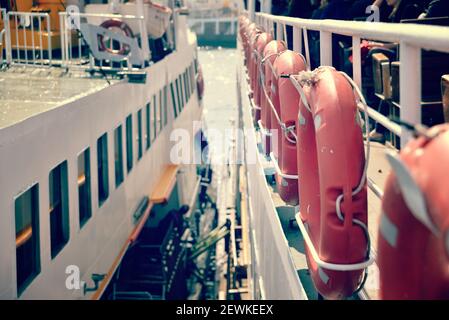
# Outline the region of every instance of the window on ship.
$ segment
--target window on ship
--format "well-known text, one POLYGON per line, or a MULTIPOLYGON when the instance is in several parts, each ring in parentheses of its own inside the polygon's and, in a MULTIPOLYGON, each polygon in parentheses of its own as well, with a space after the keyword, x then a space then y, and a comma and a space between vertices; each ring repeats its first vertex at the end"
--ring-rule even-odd
POLYGON ((39 231, 39 196, 38 185, 37 183, 18 196, 15 200, 15 222, 16 244, 16 269, 17 291, 17 295, 20 296, 26 288, 40 272, 40 254, 39 231))
POLYGON ((127 162, 126 160, 127 166, 127 170, 128 174, 132 169, 133 165, 133 143, 132 138, 133 134, 132 123, 132 116, 130 113, 126 119, 126 140, 127 158, 126 156, 127 162))
POLYGON ((146 142, 146 147, 147 151, 150 147, 151 145, 151 104, 149 103, 147 103, 146 108, 146 132, 145 136, 146 142))
POLYGON ((86 148, 78 157, 78 176, 77 181, 78 189, 79 211, 79 218, 80 228, 84 226, 85 224, 90 218, 92 214, 91 205, 91 182, 90 159, 90 149, 86 148))
POLYGON ((138 160, 141 159, 142 155, 143 155, 142 138, 142 109, 139 109, 137 113, 137 124, 138 130, 137 134, 138 152, 138 160))
POLYGON ((123 158, 123 143, 122 126, 120 125, 115 129, 114 134, 114 153, 115 175, 115 182, 116 188, 120 186, 124 179, 123 158))
POLYGON ((69 240, 69 220, 68 191, 67 162, 66 160, 53 169, 52 169, 49 175, 49 208, 50 222, 51 256, 53 259, 58 254, 69 240))
POLYGON ((97 148, 98 182, 98 195, 99 207, 105 202, 108 197, 109 193, 108 168, 108 160, 107 133, 104 133, 97 141, 97 148))

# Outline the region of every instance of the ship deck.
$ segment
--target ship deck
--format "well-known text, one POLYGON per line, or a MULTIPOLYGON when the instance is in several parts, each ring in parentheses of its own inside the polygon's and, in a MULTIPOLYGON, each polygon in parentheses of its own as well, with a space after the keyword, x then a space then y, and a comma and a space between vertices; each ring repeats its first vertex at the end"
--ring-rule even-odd
POLYGON ((69 102, 94 93, 108 86, 108 83, 103 79, 92 78, 84 71, 66 73, 65 69, 61 68, 35 67, 28 67, 14 66, 0 73, 0 129, 11 126, 33 116, 61 106, 69 102))

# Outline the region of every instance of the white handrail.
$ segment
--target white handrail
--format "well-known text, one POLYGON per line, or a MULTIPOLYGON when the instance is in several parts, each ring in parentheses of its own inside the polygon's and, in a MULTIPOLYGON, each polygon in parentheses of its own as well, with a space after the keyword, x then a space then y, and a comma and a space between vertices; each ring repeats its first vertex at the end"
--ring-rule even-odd
POLYGON ((368 22, 352 21, 332 20, 328 19, 322 20, 305 19, 271 15, 263 13, 256 14, 257 18, 265 19, 290 26, 299 28, 304 27, 310 30, 329 32, 342 35, 373 39, 390 42, 404 42, 412 44, 417 47, 440 51, 449 52, 449 27, 411 24, 398 24, 378 22, 368 22))
MULTIPOLYGON (((108 18, 112 18, 129 19, 144 20, 144 16, 126 15, 117 14, 101 13, 90 13, 72 12, 74 13, 70 13, 70 15, 78 17, 83 17, 87 18, 89 17, 108 18)), ((67 12, 61 12, 58 14, 67 15, 67 12)))
MULTIPOLYGON (((421 59, 421 49, 449 52, 449 27, 412 24, 404 24, 331 20, 322 20, 304 19, 272 15, 264 13, 256 13, 255 21, 264 26, 274 24, 293 27, 293 34, 297 36, 293 38, 293 48, 300 48, 301 37, 299 36, 300 30, 314 30, 320 32, 320 55, 321 65, 332 65, 332 50, 337 49, 332 47, 332 33, 352 37, 354 57, 353 64, 354 81, 361 86, 361 58, 359 52, 361 39, 369 39, 373 40, 398 43, 400 47, 400 90, 401 120, 413 124, 418 124, 422 123, 421 114, 421 59)), ((411 133, 370 107, 368 111, 370 117, 381 124, 395 134, 401 137, 401 145, 405 145, 411 137, 411 133)), ((306 54, 309 46, 305 46, 306 54)))
POLYGON ((52 33, 47 31, 51 29, 51 16, 47 13, 25 12, 17 12, 11 11, 7 12, 2 10, 3 19, 5 26, 5 37, 6 59, 8 64, 33 65, 39 64, 41 66, 52 66, 52 33), (14 48, 12 47, 11 34, 11 19, 15 20, 13 21, 15 39, 14 48), (47 48, 44 49, 43 37, 46 37, 46 43, 47 48), (12 49, 16 50, 16 57, 13 58, 12 49), (44 60, 44 51, 47 51, 47 58, 44 60), (27 25, 22 25, 22 21, 28 21, 27 25), (38 37, 38 43, 35 42, 36 33, 38 37), (30 38, 30 43, 26 43, 28 38, 30 38), (34 26, 35 22, 37 22, 38 26, 34 26), (28 57, 28 51, 31 56, 32 57, 28 57), (43 25, 45 22, 45 29, 43 25))

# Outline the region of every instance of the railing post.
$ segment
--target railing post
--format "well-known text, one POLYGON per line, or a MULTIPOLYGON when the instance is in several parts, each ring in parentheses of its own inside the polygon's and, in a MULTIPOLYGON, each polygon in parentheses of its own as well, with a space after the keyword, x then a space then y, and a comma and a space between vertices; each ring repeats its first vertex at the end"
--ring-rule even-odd
POLYGON ((308 68, 310 69, 312 68, 311 63, 310 54, 310 50, 308 38, 308 32, 306 28, 302 28, 303 37, 304 37, 305 55, 306 60, 308 64, 308 68))
MULTIPOLYGON (((421 105, 421 49, 408 44, 402 41, 400 44, 400 107, 401 105, 400 116, 401 120, 413 124, 421 124, 421 114, 422 110, 421 105)), ((401 147, 406 145, 411 137, 411 132, 403 129, 401 137, 401 147)))
POLYGON ((139 25, 141 33, 141 44, 144 54, 145 58, 149 61, 151 58, 151 53, 150 51, 148 38, 147 29, 145 25, 145 18, 143 14, 144 10, 144 5, 142 0, 138 0, 136 1, 138 12, 142 13, 141 14, 139 22, 140 22, 139 25))
POLYGON ((283 25, 279 22, 277 22, 276 27, 276 40, 286 40, 284 39, 283 38, 283 25))
POLYGON ((71 62, 70 59, 70 52, 71 48, 69 48, 69 43, 68 38, 71 37, 71 32, 72 31, 68 30, 68 26, 66 24, 66 28, 64 30, 64 40, 65 56, 66 62, 68 66, 71 62))
POLYGON ((285 23, 283 26, 283 31, 282 29, 283 35, 283 39, 287 45, 288 48, 288 41, 287 30, 287 26, 285 23))
POLYGON ((353 56, 353 79, 359 88, 362 88, 362 80, 361 61, 361 49, 360 45, 361 41, 360 42, 360 37, 354 37, 352 38, 353 56))
POLYGON ((48 54, 49 66, 50 67, 52 63, 52 46, 51 31, 50 17, 48 13, 46 13, 47 28, 48 36, 47 34, 48 51, 47 49, 48 54))
POLYGON ((4 11, 3 20, 5 24, 6 33, 5 38, 6 60, 8 65, 10 65, 12 62, 12 55, 11 40, 11 36, 10 31, 11 33, 10 25, 10 21, 8 13, 6 13, 6 10, 4 11))
POLYGON ((256 0, 248 0, 247 3, 247 7, 249 18, 251 21, 255 21, 255 4, 256 0))
POLYGON ((293 50, 297 52, 302 54, 302 34, 299 28, 295 26, 293 26, 293 50))
POLYGON ((325 31, 320 31, 320 65, 323 66, 332 66, 332 33, 325 31))
POLYGON ((60 32, 61 52, 61 65, 62 67, 66 67, 65 48, 65 30, 66 20, 65 22, 66 17, 64 14, 64 12, 60 12, 59 14, 60 26, 60 32))

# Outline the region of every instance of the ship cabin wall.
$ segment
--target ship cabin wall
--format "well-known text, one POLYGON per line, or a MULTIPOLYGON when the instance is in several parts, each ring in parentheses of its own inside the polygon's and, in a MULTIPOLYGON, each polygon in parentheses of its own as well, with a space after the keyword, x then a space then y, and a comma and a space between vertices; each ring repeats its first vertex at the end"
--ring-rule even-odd
MULTIPOLYGON (((66 288, 67 267, 73 265, 79 267, 81 280, 92 286, 91 275, 95 273, 106 274, 135 225, 133 214, 143 197, 150 195, 165 167, 169 163, 170 135, 173 128, 186 128, 193 137, 192 121, 200 119, 201 109, 196 91, 195 71, 196 55, 196 37, 188 32, 182 46, 178 45, 177 50, 159 62, 147 68, 147 84, 131 84, 124 80, 113 84, 95 93, 65 103, 61 106, 0 130, 0 233, 0 299, 85 299, 91 297, 83 294, 82 290, 70 290, 66 288), (37 186, 38 220, 36 234, 38 238, 38 253, 39 271, 22 289, 17 286, 16 231, 16 199, 32 186, 37 186), (52 169, 66 162, 68 218, 68 240, 53 258, 51 253, 49 175, 52 169), (89 147, 91 216, 80 224, 79 214, 78 169, 78 156, 89 147), (98 139, 107 133, 107 166, 108 194, 100 205, 98 190, 98 139), (151 131, 160 124, 154 124, 154 102, 159 106, 159 96, 165 89, 167 93, 167 121, 162 119, 162 128, 151 134, 151 146, 147 149, 146 143, 147 127, 146 123, 147 111, 146 105, 150 104, 151 131), (114 132, 120 125, 122 136, 122 152, 123 182, 116 186, 114 132), (132 168, 128 173, 126 163, 127 152, 126 129, 126 118, 132 115, 132 168), (171 87, 185 92, 182 98, 173 103, 171 87), (138 140, 139 113, 141 114, 142 139, 138 140), (142 143, 140 160, 138 141, 142 143), (187 81, 180 81, 186 72, 187 81), (185 82, 190 89, 186 90, 185 82)), ((195 182, 195 167, 191 165, 181 169, 183 189, 192 192, 195 182)), ((185 190, 180 196, 180 201, 186 203, 190 198, 185 190)), ((156 112, 164 118, 164 113, 156 112)))

